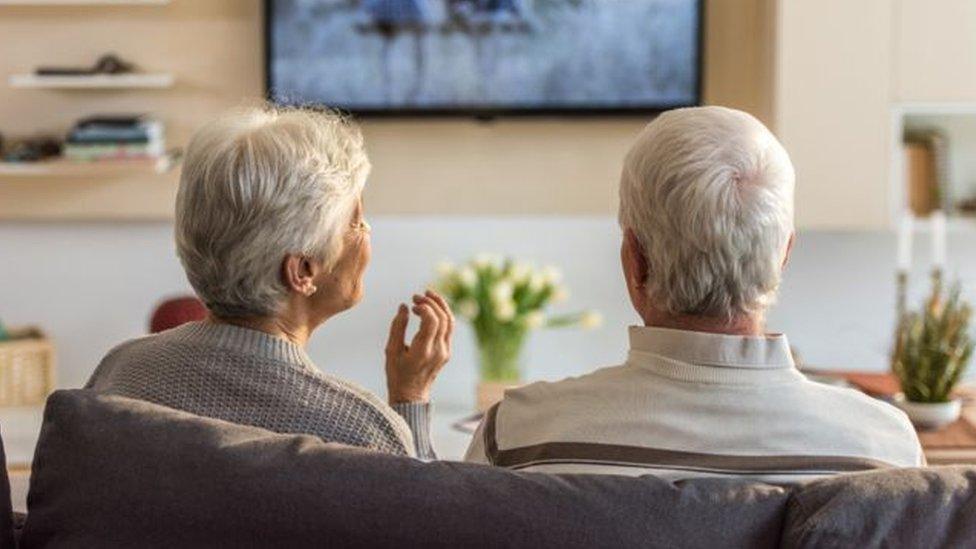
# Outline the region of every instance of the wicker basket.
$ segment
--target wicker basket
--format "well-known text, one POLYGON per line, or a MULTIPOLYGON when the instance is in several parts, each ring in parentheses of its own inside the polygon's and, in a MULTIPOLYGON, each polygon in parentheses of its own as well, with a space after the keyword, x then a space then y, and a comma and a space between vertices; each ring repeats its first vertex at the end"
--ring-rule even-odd
POLYGON ((53 344, 42 331, 36 328, 10 329, 11 340, 0 341, 0 406, 6 407, 15 406, 29 406, 42 405, 55 386, 55 353, 53 344))

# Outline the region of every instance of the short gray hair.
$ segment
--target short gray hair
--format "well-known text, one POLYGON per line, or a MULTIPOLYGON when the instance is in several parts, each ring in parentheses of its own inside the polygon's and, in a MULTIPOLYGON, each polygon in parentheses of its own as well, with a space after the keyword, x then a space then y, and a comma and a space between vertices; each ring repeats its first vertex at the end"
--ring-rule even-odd
POLYGON ((785 150, 764 125, 747 113, 722 107, 700 107, 667 111, 646 126, 627 155, 621 176, 619 220, 622 227, 633 230, 645 253, 649 268, 646 290, 656 306, 668 313, 730 318, 737 315, 762 313, 774 300, 780 282, 783 257, 793 230, 794 169, 785 150))
POLYGON ((273 316, 279 309, 288 293, 281 276, 281 263, 287 254, 301 254, 320 260, 330 269, 341 251, 342 237, 370 168, 359 128, 333 112, 288 108, 266 108, 238 109, 206 125, 196 133, 188 145, 176 202, 175 233, 177 251, 192 287, 215 315, 229 318, 273 316))

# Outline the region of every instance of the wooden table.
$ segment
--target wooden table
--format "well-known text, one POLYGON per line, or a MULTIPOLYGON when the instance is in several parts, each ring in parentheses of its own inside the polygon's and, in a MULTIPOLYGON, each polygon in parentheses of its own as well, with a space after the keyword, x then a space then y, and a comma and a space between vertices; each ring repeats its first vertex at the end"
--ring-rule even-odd
POLYGON ((929 465, 968 464, 976 464, 976 405, 970 404, 963 408, 962 417, 954 423, 941 429, 933 431, 919 431, 918 435, 923 447, 929 465))

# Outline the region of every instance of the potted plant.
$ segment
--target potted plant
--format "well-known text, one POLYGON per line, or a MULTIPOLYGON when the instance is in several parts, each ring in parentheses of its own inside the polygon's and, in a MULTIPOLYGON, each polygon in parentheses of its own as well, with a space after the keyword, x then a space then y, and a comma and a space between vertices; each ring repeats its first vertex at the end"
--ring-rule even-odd
POLYGON ((937 428, 955 421, 961 413, 961 400, 953 397, 952 392, 968 365, 974 345, 968 331, 972 308, 961 299, 958 284, 954 286, 947 297, 943 297, 942 287, 937 277, 932 294, 921 311, 905 313, 898 323, 892 360, 892 369, 900 383, 902 392, 895 396, 896 403, 919 428, 937 428))
POLYGON ((575 326, 594 329, 603 321, 598 313, 590 311, 547 317, 546 310, 551 303, 565 300, 568 292, 561 284, 561 274, 554 266, 536 270, 527 264, 509 259, 502 260, 495 255, 481 254, 459 267, 445 261, 438 265, 436 287, 446 298, 457 315, 471 323, 477 343, 479 362, 478 410, 483 411, 502 398, 505 389, 520 384, 523 375, 522 354, 527 337, 532 330, 575 326))

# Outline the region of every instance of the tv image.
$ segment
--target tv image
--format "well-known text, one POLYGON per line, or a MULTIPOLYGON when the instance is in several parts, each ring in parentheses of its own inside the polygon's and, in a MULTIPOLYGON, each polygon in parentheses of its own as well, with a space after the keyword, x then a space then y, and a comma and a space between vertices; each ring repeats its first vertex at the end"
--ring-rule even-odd
POLYGON ((266 0, 268 96, 278 104, 323 105, 360 114, 424 114, 579 113, 653 111, 695 105, 700 101, 702 0, 266 0))

